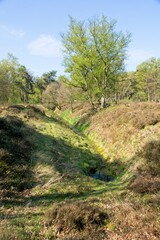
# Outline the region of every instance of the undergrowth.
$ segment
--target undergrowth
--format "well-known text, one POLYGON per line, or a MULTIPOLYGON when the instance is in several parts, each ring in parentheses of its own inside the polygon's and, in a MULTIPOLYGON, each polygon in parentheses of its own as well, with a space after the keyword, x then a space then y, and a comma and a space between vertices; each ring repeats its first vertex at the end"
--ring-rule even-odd
POLYGON ((22 121, 15 117, 8 116, 0 118, 0 161, 0 189, 15 190, 22 191, 27 188, 31 188, 33 183, 32 178, 32 165, 30 157, 33 146, 33 143, 30 137, 32 133, 31 129, 25 125, 22 121))
POLYGON ((125 198, 121 197, 125 204, 116 202, 111 207, 112 209, 113 217, 108 226, 109 231, 108 235, 110 239, 159 239, 160 210, 158 206, 160 203, 159 193, 160 189, 160 109, 160 103, 127 103, 115 106, 96 112, 92 112, 88 114, 77 111, 70 116, 72 118, 79 116, 81 118, 76 122, 75 126, 80 130, 92 141, 93 141, 98 151, 106 160, 108 164, 108 168, 115 177, 115 181, 119 182, 119 184, 125 184, 125 188, 127 192, 123 191, 125 198), (137 214, 141 211, 141 215, 137 214), (116 163, 121 163, 120 165, 116 163))
POLYGON ((66 203, 54 204, 51 209, 47 212, 46 217, 45 225, 50 229, 52 228, 52 232, 53 236, 57 236, 57 234, 59 235, 61 239, 67 239, 72 236, 73 240, 74 238, 75 240, 78 235, 78 239, 84 239, 84 235, 86 239, 97 239, 104 239, 105 235, 106 235, 104 230, 103 227, 106 223, 109 217, 109 215, 103 210, 86 202, 67 203, 66 201, 66 203))
POLYGON ((113 107, 97 112, 88 112, 88 108, 84 109, 76 107, 73 113, 68 111, 64 113, 60 112, 67 122, 70 118, 69 125, 53 113, 49 112, 41 106, 27 105, 14 105, 0 109, 0 186, 1 190, 0 203, 0 239, 6 240, 11 239, 34 239, 38 240, 51 239, 69 239, 82 240, 88 239, 99 240, 103 239, 122 240, 158 240, 160 236, 160 193, 160 127, 160 112, 158 103, 132 103, 113 107), (76 131, 75 127, 83 132, 76 131))

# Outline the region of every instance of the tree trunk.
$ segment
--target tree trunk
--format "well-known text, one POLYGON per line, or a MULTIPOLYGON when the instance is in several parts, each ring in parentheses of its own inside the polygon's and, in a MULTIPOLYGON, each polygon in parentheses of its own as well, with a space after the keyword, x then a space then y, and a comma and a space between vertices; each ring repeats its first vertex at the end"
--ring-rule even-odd
POLYGON ((100 100, 100 108, 105 108, 106 106, 106 101, 103 95, 100 100))

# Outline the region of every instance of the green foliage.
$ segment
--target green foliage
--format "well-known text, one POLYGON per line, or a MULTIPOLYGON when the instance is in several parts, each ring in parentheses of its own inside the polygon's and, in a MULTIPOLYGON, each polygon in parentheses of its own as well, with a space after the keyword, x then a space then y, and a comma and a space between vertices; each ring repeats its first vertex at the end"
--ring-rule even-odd
POLYGON ((7 58, 2 60, 0 63, 0 102, 3 103, 12 103, 16 104, 23 103, 38 103, 42 102, 42 94, 43 92, 49 84, 55 82, 56 76, 56 71, 51 71, 47 73, 44 73, 41 77, 37 78, 34 77, 32 73, 31 74, 29 70, 27 70, 25 66, 21 65, 18 61, 12 54, 8 54, 7 58))
POLYGON ((38 77, 34 80, 36 80, 35 83, 36 90, 37 90, 36 94, 39 102, 42 102, 42 95, 44 90, 45 92, 45 90, 49 84, 54 83, 56 79, 56 71, 52 70, 52 71, 44 73, 41 77, 38 77))
MULTIPOLYGON (((86 137, 70 127, 55 115, 48 117, 44 114, 44 108, 32 105, 13 105, 8 108, 0 108, 2 118, 0 126, 1 137, 0 142, 3 149, 0 154, 3 171, 1 173, 1 184, 8 177, 17 179, 17 185, 9 191, 5 189, 0 189, 1 213, 0 239, 108 239, 133 239, 147 239, 159 239, 160 235, 159 215, 159 156, 160 152, 159 135, 159 103, 141 103, 137 104, 127 104, 110 108, 91 115, 86 121, 90 120, 90 125, 85 131, 90 136, 97 136, 92 138, 97 143, 97 147, 86 137), (30 180, 35 180, 34 185, 30 185, 31 188, 17 193, 18 183, 23 184, 29 169, 32 174, 28 176, 30 180), (97 170, 116 176, 109 182, 94 178, 93 173, 97 170), (28 164, 32 163, 25 173, 23 166, 24 160, 28 164), (108 158, 102 158, 97 151, 102 155, 106 153, 108 158), (25 125, 20 119, 27 122, 27 129, 25 125), (16 159, 17 169, 15 168, 14 159, 16 159), (6 164, 9 159, 11 165, 6 164), (16 175, 22 176, 19 180, 16 175)), ((77 109, 81 117, 83 112, 77 107, 77 109)), ((79 114, 74 112, 75 116, 79 114)))
POLYGON ((17 70, 17 76, 15 82, 16 84, 19 88, 19 92, 20 98, 22 103, 29 103, 29 96, 30 94, 34 94, 33 87, 33 78, 31 74, 26 68, 25 66, 19 66, 19 68, 17 70))
POLYGON ((56 74, 57 72, 53 70, 52 71, 44 73, 43 73, 41 78, 43 79, 44 83, 46 86, 51 83, 54 82, 55 82, 56 78, 56 74))
POLYGON ((64 61, 66 68, 66 72, 70 73, 71 80, 69 82, 71 85, 82 89, 87 98, 93 106, 95 101, 97 101, 103 95, 106 97, 108 97, 115 92, 115 85, 118 79, 118 75, 123 71, 124 67, 124 62, 126 55, 126 49, 130 40, 130 34, 125 35, 121 33, 115 32, 115 21, 110 21, 103 15, 101 19, 97 18, 90 20, 86 23, 77 21, 72 18, 70 20, 69 30, 67 34, 62 35, 63 42, 64 48, 64 61))
POLYGON ((70 110, 66 110, 64 111, 60 114, 61 118, 62 118, 68 123, 71 125, 73 125, 73 126, 78 122, 79 118, 80 117, 78 117, 73 118, 72 116, 72 112, 70 110))
POLYGON ((8 57, 0 62, 0 102, 3 103, 12 103, 10 102, 18 103, 18 99, 17 98, 18 94, 18 90, 15 83, 15 79, 17 75, 18 64, 17 60, 13 55, 9 54, 8 53, 8 57))
POLYGON ((52 82, 54 83, 50 83, 43 92, 42 95, 42 102, 44 105, 46 107, 52 110, 54 110, 57 105, 58 107, 57 97, 58 99, 58 91, 59 87, 60 87, 58 82, 52 82))
POLYGON ((137 87, 136 95, 138 100, 146 101, 155 101, 159 100, 160 94, 160 59, 152 58, 150 58, 150 59, 142 63, 138 66, 137 65, 136 78, 136 89, 137 87))
POLYGON ((19 64, 18 61, 13 55, 9 54, 7 58, 7 59, 2 60, 0 64, 0 102, 5 103, 28 103, 29 101, 29 96, 30 94, 34 94, 33 87, 33 77, 31 73, 26 69, 26 67, 19 64))

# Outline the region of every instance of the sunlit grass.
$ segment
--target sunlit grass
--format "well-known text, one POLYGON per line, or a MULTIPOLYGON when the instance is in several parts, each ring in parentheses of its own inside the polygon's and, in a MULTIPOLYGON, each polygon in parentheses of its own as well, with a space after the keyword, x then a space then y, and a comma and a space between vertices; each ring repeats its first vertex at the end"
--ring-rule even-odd
MULTIPOLYGON (((68 202, 73 207, 73 211, 79 203, 95 206, 102 210, 106 211, 109 217, 103 224, 103 228, 107 233, 108 239, 127 239, 126 236, 135 237, 136 231, 138 232, 138 239, 154 239, 158 240, 159 224, 160 219, 157 217, 160 210, 159 205, 160 203, 159 192, 145 193, 142 194, 130 189, 131 183, 135 183, 134 180, 144 172, 150 175, 150 163, 149 159, 153 159, 155 166, 157 166, 158 161, 154 156, 158 156, 159 152, 159 142, 160 136, 159 127, 159 123, 152 125, 147 125, 137 130, 137 126, 142 126, 145 121, 153 124, 153 118, 139 121, 137 116, 138 125, 130 118, 128 124, 123 106, 109 108, 108 110, 99 112, 98 115, 93 116, 79 128, 85 134, 80 134, 73 129, 57 116, 53 114, 48 117, 43 114, 36 112, 34 116, 34 109, 29 108, 19 112, 18 114, 13 111, 6 110, 2 113, 4 117, 10 115, 20 119, 26 123, 30 130, 26 136, 27 140, 33 143, 30 157, 34 183, 32 188, 26 190, 18 193, 13 188, 7 193, 4 189, 1 197, 2 203, 0 209, 1 224, 0 229, 3 240, 14 239, 52 239, 56 238, 57 234, 54 229, 54 224, 48 227, 46 225, 46 213, 52 209, 54 204, 55 208, 61 204, 66 210, 68 202), (114 177, 111 182, 95 179, 91 173, 93 171, 101 171, 108 176, 114 177), (119 117, 119 120, 111 119, 108 113, 117 116, 121 114, 126 117, 119 117), (113 120, 114 128, 110 124, 106 118, 113 120), (128 129, 120 127, 125 123, 128 129), (109 125, 106 127, 102 126, 107 122, 109 125), (101 125, 98 121, 103 118, 101 125), (116 113, 113 111, 121 111, 116 113)), ((74 124, 81 118, 77 117, 68 124, 74 124)), ((70 113, 65 113, 66 120, 70 113)), ((157 175, 157 167, 153 168, 157 175)))

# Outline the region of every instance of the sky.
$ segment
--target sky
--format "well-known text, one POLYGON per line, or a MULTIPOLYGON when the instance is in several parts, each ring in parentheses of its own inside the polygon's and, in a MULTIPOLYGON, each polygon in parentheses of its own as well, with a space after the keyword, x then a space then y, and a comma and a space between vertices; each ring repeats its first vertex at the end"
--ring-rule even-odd
POLYGON ((36 76, 40 76, 45 72, 53 70, 57 71, 57 76, 64 74, 63 57, 62 51, 61 36, 62 33, 66 33, 69 29, 69 16, 71 16, 77 20, 87 20, 97 16, 100 17, 103 15, 107 16, 110 20, 113 19, 117 21, 116 30, 124 33, 129 32, 132 34, 132 40, 129 45, 127 53, 128 57, 126 61, 126 71, 135 71, 138 64, 152 57, 160 58, 160 0, 0 0, 0 61, 5 58, 6 58, 8 53, 13 54, 18 60, 20 64, 24 65, 36 76))

